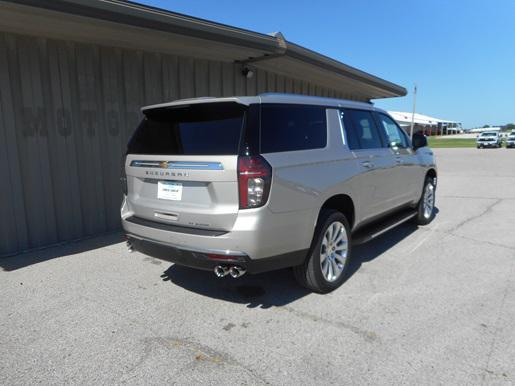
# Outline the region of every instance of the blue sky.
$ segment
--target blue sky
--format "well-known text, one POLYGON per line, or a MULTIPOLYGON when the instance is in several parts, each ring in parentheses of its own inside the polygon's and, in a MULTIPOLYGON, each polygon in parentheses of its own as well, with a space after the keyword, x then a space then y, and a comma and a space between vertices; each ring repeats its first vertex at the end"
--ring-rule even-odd
POLYGON ((413 83, 418 84, 417 112, 441 118, 463 121, 465 129, 486 124, 494 125, 515 122, 515 0, 401 0, 279 1, 262 0, 257 2, 227 0, 205 1, 187 1, 141 0, 137 2, 264 33, 281 31, 286 39, 403 86, 410 90, 407 97, 375 101, 377 106, 391 110, 411 111, 413 83))

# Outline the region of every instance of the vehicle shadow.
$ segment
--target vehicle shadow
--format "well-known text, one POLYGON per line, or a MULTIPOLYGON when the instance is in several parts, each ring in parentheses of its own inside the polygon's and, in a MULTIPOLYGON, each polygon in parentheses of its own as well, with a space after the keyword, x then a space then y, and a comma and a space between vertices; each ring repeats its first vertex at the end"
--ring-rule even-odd
MULTIPOLYGON (((311 293, 311 291, 299 286, 294 279, 291 269, 287 269, 254 275, 246 275, 237 279, 226 277, 221 279, 216 277, 214 273, 192 269, 172 264, 161 276, 163 281, 168 281, 189 291, 205 296, 221 300, 245 305, 249 308, 266 308, 283 306, 293 302, 311 293)), ((374 260, 396 244, 410 235, 417 230, 417 226, 410 223, 405 223, 389 231, 370 242, 353 247, 353 257, 350 263, 350 268, 346 276, 345 282, 347 282, 357 273, 362 265, 374 260)), ((345 284, 338 290, 345 291, 345 284)))
POLYGON ((82 239, 74 241, 64 242, 60 244, 38 249, 36 249, 12 256, 0 257, 0 268, 6 271, 12 271, 32 265, 44 262, 52 259, 80 253, 104 247, 124 241, 124 234, 119 231, 107 234, 86 239, 82 239))
POLYGON ((169 281, 189 291, 205 296, 217 299, 245 305, 249 308, 265 308, 283 306, 307 295, 311 292, 297 285, 293 276, 291 269, 284 269, 261 274, 247 275, 234 279, 229 276, 222 278, 216 277, 213 272, 201 271, 177 265, 171 265, 161 276, 164 281, 169 281))
POLYGON ((407 222, 381 235, 367 243, 355 246, 353 248, 352 254, 353 256, 349 264, 349 269, 347 272, 345 281, 347 281, 360 269, 363 264, 370 262, 377 258, 401 241, 409 236, 418 229, 417 225, 407 222))

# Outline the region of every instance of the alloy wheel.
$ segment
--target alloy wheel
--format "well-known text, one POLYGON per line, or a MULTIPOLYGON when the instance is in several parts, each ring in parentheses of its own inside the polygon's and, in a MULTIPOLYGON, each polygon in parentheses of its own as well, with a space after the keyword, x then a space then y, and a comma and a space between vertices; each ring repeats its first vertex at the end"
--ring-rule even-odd
POLYGON ((329 225, 324 235, 321 246, 320 253, 320 264, 323 276, 327 281, 332 282, 338 279, 341 275, 344 269, 348 253, 348 238, 346 230, 344 226, 341 222, 337 221, 329 225))

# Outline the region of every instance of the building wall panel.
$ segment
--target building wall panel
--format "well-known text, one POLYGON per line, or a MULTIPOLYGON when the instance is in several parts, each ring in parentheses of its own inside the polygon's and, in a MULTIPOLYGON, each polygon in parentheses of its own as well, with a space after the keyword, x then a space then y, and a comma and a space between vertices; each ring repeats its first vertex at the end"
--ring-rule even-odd
POLYGON ((12 45, 12 39, 5 34, 0 34, 0 148, 2 165, 0 169, 0 176, 3 186, 0 190, 0 253, 11 253, 29 248, 28 226, 26 219, 25 201, 23 191, 23 180, 20 167, 16 125, 16 118, 21 120, 20 116, 16 117, 14 104, 14 97, 11 83, 14 76, 9 64, 11 58, 9 46, 12 45))

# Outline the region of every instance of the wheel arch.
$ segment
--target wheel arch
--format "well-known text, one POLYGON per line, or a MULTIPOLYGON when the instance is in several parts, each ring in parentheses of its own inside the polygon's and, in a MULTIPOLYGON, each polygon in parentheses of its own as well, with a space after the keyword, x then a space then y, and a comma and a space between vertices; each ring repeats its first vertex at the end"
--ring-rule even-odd
POLYGON ((320 208, 318 215, 319 218, 321 212, 325 209, 333 209, 339 211, 345 215, 349 224, 350 228, 353 229, 355 221, 355 206, 354 202, 350 196, 346 194, 338 194, 332 196, 328 198, 320 208))
POLYGON ((434 179, 437 178, 437 173, 435 169, 434 168, 430 168, 426 173, 426 178, 429 177, 434 179))

